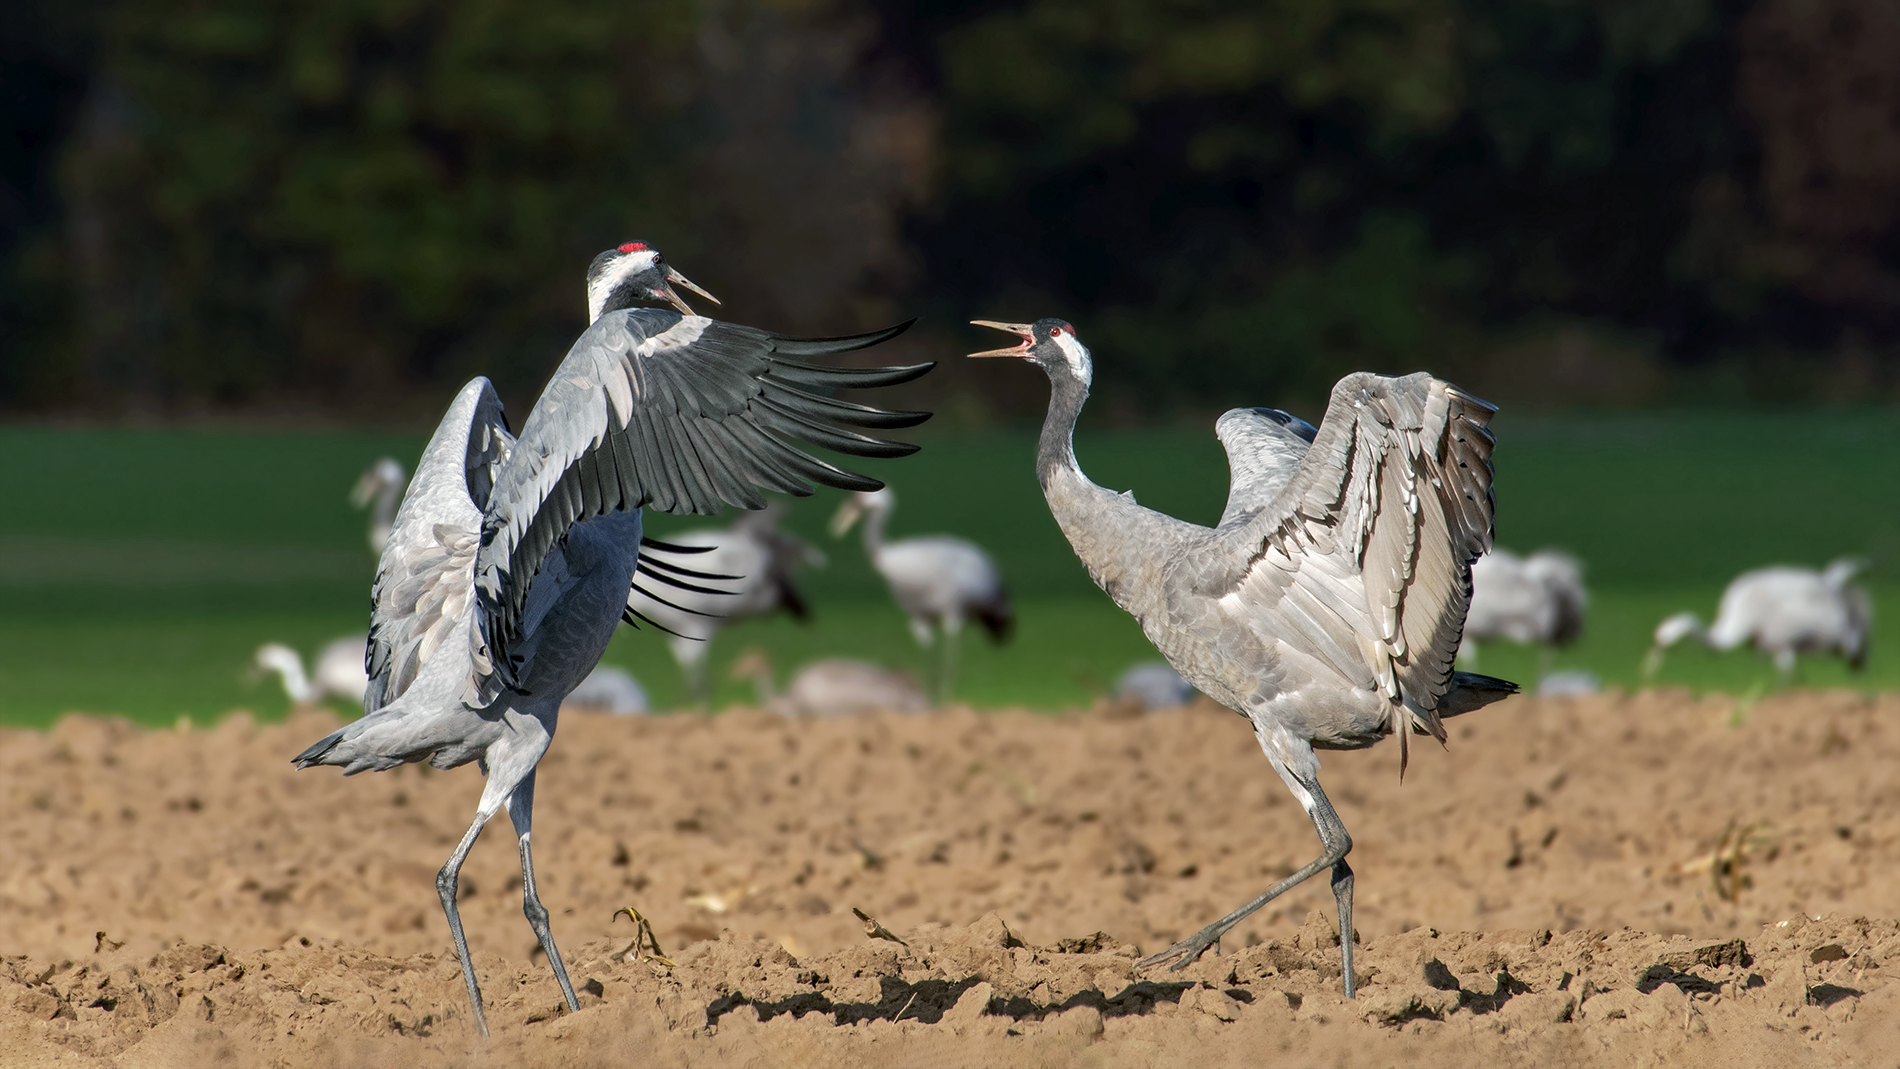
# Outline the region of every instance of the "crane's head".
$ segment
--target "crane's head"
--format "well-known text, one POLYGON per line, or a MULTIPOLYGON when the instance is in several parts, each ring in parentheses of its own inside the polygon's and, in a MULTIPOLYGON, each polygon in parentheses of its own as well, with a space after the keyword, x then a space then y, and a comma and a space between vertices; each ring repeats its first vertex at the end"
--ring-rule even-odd
POLYGON ((1032 324, 1018 324, 977 320, 973 324, 1016 334, 1022 339, 1016 346, 968 354, 974 358, 1009 357, 1028 360, 1037 364, 1050 374, 1062 369, 1086 384, 1092 377, 1092 363, 1089 351, 1080 341, 1072 324, 1059 318, 1043 318, 1032 324))
POLYGON ((867 515, 880 516, 888 514, 896 505, 895 494, 887 486, 874 491, 858 491, 847 497, 830 521, 829 528, 832 537, 843 537, 860 518, 867 515))
POLYGON ((1703 635, 1704 628, 1694 613, 1682 612, 1661 621, 1654 633, 1652 646, 1642 665, 1642 674, 1645 679, 1653 677, 1660 668, 1667 650, 1684 639, 1703 635))
POLYGON ((629 307, 641 301, 659 301, 668 303, 685 315, 695 314, 673 287, 677 284, 717 304, 717 299, 666 264, 657 249, 642 241, 632 241, 601 253, 593 260, 587 274, 590 323, 606 312, 629 307))
POLYGON ((400 462, 388 457, 383 457, 374 462, 362 473, 350 494, 351 504, 357 508, 365 508, 380 491, 391 490, 400 491, 406 483, 407 476, 400 462))

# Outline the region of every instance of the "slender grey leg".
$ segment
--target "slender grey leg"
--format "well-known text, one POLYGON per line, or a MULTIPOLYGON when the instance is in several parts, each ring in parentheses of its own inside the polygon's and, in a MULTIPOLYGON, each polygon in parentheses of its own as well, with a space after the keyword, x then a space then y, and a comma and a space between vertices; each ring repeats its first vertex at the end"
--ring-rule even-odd
POLYGON ((711 690, 709 679, 709 659, 703 656, 691 662, 687 672, 687 679, 689 699, 695 706, 702 707, 709 706, 711 690))
POLYGON ((1332 887, 1336 900, 1341 944, 1343 985, 1344 995, 1349 999, 1355 997, 1355 980, 1353 972, 1353 930, 1352 923, 1353 901, 1353 872, 1343 858, 1334 865, 1332 875, 1332 887))
POLYGON ((1347 997, 1353 997, 1355 985, 1351 970, 1352 948, 1350 925, 1353 881, 1352 871, 1343 859, 1353 846, 1350 837, 1316 779, 1301 778, 1300 782, 1314 800, 1310 813, 1324 848, 1322 855, 1278 883, 1256 898, 1187 939, 1138 963, 1138 968, 1171 963, 1172 972, 1184 969, 1242 920, 1268 903, 1322 870, 1333 868, 1332 884, 1340 912, 1344 991, 1347 997))
POLYGON ((469 996, 476 1029, 481 1036, 486 1037, 490 1034, 485 1021, 481 995, 468 948, 456 901, 460 868, 479 833, 492 812, 478 812, 477 817, 437 876, 436 885, 449 925, 469 996))
POLYGON ((531 771, 517 786, 509 796, 508 807, 510 817, 518 836, 523 879, 524 913, 551 965, 564 997, 569 1012, 578 1012, 578 1002, 552 934, 547 911, 541 902, 536 891, 530 843, 535 774, 531 771))
POLYGON ((960 627, 952 627, 946 622, 943 632, 943 655, 940 669, 941 675, 938 688, 937 704, 946 704, 953 698, 955 681, 959 661, 960 627))

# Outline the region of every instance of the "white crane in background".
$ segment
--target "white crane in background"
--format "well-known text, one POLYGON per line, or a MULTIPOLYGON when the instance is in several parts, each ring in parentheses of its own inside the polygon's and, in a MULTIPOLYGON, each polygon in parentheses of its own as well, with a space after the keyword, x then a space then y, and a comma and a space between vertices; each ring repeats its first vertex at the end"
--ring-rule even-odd
POLYGON ((1714 623, 1705 628, 1693 613, 1683 611, 1659 623, 1643 667, 1644 676, 1653 676, 1660 668, 1667 649, 1686 638, 1695 638, 1714 650, 1727 651, 1747 644, 1770 657, 1784 680, 1794 673, 1798 653, 1835 653, 1846 659, 1850 668, 1858 672, 1865 666, 1872 619, 1872 602, 1866 591, 1850 582, 1865 566, 1863 559, 1839 558, 1822 570, 1802 566, 1776 565, 1745 572, 1732 580, 1722 595, 1714 623))

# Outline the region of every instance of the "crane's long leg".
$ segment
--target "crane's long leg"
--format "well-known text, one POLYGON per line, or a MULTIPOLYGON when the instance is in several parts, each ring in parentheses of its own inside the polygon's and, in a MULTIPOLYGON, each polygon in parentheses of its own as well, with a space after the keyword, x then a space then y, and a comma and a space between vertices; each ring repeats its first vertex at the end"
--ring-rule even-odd
POLYGON ((954 694, 955 679, 958 671, 960 650, 961 618, 955 615, 948 615, 942 620, 943 640, 943 650, 937 699, 939 705, 949 702, 954 694))
POLYGON ((1321 855, 1259 896, 1189 938, 1138 963, 1138 968, 1170 963, 1173 971, 1183 970, 1247 916, 1329 866, 1332 871, 1332 885, 1339 912, 1344 994, 1354 998, 1352 919, 1353 873, 1344 859, 1353 846, 1349 835, 1316 779, 1311 776, 1293 776, 1310 798, 1309 812, 1325 850, 1321 855))
POLYGON ((551 932, 547 911, 539 899, 536 889, 530 844, 535 773, 531 771, 516 787, 509 797, 508 808, 510 817, 518 836, 523 881, 524 913, 551 965, 563 994, 569 1012, 578 1012, 578 1002, 551 932))
POLYGON ((696 706, 705 706, 710 702, 710 688, 708 681, 708 670, 709 642, 677 637, 669 637, 668 645, 682 671, 689 701, 696 706))
POLYGON ((448 922, 468 993, 476 1029, 484 1037, 489 1035, 483 1010, 481 994, 473 967, 457 905, 459 871, 468 853, 483 827, 501 806, 500 792, 485 789, 475 819, 454 851, 437 876, 436 885, 448 922))

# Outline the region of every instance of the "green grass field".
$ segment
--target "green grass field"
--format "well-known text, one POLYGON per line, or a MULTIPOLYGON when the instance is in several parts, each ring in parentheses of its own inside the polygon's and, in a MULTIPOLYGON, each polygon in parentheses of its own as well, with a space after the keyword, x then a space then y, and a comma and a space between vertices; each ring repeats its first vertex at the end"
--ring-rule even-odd
MULTIPOLYGON (((68 709, 122 714, 147 723, 210 719, 236 707, 280 715, 287 703, 273 685, 245 677, 250 653, 264 640, 286 641, 309 653, 328 639, 364 628, 372 567, 362 520, 343 500, 358 470, 384 452, 412 462, 423 434, 64 429, 0 427, 9 513, 0 517, 0 724, 44 724, 68 709)), ((1500 545, 1519 550, 1559 544, 1587 561, 1593 599, 1584 641, 1554 658, 1553 667, 1589 669, 1609 684, 1633 686, 1650 629, 1679 607, 1710 614, 1724 582, 1742 569, 1774 561, 1821 563, 1841 553, 1863 553, 1884 564, 1870 576, 1878 611, 1899 604, 1900 417, 1886 410, 1800 413, 1652 413, 1496 420, 1500 545)), ((1000 650, 969 640, 958 697, 979 704, 1058 708, 1086 702, 1131 662, 1154 656, 1136 627, 1090 584, 1048 515, 1032 474, 1033 430, 934 435, 925 428, 923 453, 864 467, 891 480, 902 498, 892 534, 948 531, 972 538, 994 552, 1019 602, 1019 636, 1000 650)), ((790 525, 831 554, 831 565, 805 581, 818 618, 805 628, 784 620, 741 624, 720 637, 714 656, 716 675, 745 647, 763 647, 783 670, 816 656, 844 654, 923 671, 926 665, 854 539, 837 544, 821 533, 839 495, 827 492, 796 504, 790 525)), ((1104 486, 1133 489, 1144 504, 1202 523, 1217 517, 1225 494, 1226 465, 1210 428, 1083 434, 1077 440, 1082 465, 1104 486)), ((1658 682, 1741 692, 1774 680, 1759 657, 1684 649, 1672 655, 1658 682)), ((633 670, 665 708, 682 699, 676 670, 653 632, 622 630, 607 658, 633 670)), ((1829 660, 1803 665, 1803 683, 1884 689, 1900 686, 1900 658, 1876 637, 1869 669, 1857 678, 1829 660)), ((1483 651, 1483 670, 1532 683, 1540 666, 1535 652, 1499 646, 1483 651)), ((715 704, 747 699, 750 687, 723 681, 715 704)), ((655 534, 710 521, 654 516, 655 534)))

